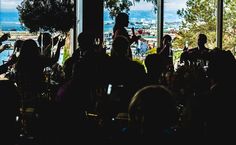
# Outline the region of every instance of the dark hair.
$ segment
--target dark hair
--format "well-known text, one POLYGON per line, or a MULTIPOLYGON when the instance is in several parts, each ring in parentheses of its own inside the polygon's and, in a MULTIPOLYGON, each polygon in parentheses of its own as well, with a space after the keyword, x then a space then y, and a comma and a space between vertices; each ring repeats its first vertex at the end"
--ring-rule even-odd
POLYGON ((170 90, 163 86, 159 85, 150 85, 152 86, 147 86, 139 90, 133 97, 129 105, 129 110, 128 108, 130 122, 135 124, 139 123, 143 124, 143 125, 140 126, 147 125, 151 125, 153 127, 162 128, 171 127, 176 122, 177 116, 176 103, 173 95, 170 90), (140 121, 143 117, 145 121, 145 124, 146 125, 144 125, 144 122, 140 121))
POLYGON ((169 35, 165 35, 163 38, 163 42, 164 40, 168 40, 171 41, 172 39, 173 38, 169 35))
POLYGON ((203 42, 206 43, 207 41, 207 36, 204 34, 199 34, 198 39, 199 39, 203 42))
POLYGON ((38 47, 36 42, 32 39, 28 39, 24 41, 20 50, 20 53, 17 64, 16 66, 18 70, 24 67, 24 69, 29 68, 27 69, 32 69, 29 67, 36 64, 35 62, 40 55, 40 52, 39 47, 38 47))
POLYGON ((228 49, 228 51, 218 49, 214 49, 210 52, 208 68, 208 73, 209 77, 210 77, 219 82, 224 83, 235 82, 236 80, 235 73, 236 75, 236 60, 232 53, 228 49))
POLYGON ((128 14, 124 13, 120 13, 116 16, 115 21, 116 24, 121 24, 126 20, 129 18, 128 14))
POLYGON ((21 48, 24 41, 22 40, 16 40, 14 44, 14 53, 16 51, 20 51, 20 47, 21 48))
POLYGON ((115 24, 113 30, 114 33, 117 29, 122 28, 126 25, 126 21, 127 22, 129 18, 128 14, 124 13, 120 13, 116 16, 115 20, 115 24))
POLYGON ((78 40, 79 46, 84 48, 85 47, 92 46, 94 43, 95 37, 93 35, 89 33, 81 32, 78 36, 78 40))

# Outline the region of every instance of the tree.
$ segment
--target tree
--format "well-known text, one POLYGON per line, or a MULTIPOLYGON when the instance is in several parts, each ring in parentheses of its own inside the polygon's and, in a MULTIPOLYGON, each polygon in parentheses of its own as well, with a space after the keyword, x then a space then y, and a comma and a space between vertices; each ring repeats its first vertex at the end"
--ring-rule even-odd
MULTIPOLYGON (((216 47, 216 26, 217 18, 216 14, 217 10, 217 0, 188 0, 186 3, 187 8, 179 10, 178 10, 177 14, 181 17, 183 18, 183 19, 175 44, 176 48, 183 45, 185 41, 188 41, 190 46, 192 46, 196 45, 196 34, 200 33, 204 33, 207 35, 208 39, 208 47, 212 48, 216 47)), ((224 3, 223 34, 223 49, 231 49, 235 47, 236 45, 236 19, 234 18, 236 14, 236 1, 234 0, 225 0, 224 3)))
POLYGON ((229 49, 233 51, 234 51, 236 44, 236 17, 235 19, 236 13, 236 1, 234 0, 225 0, 224 3, 224 10, 223 27, 223 45, 224 49, 229 49))
POLYGON ((110 17, 113 18, 119 13, 121 12, 125 12, 128 13, 130 9, 129 8, 131 5, 132 7, 132 2, 129 0, 104 0, 104 4, 105 8, 109 11, 110 17))
POLYGON ((73 27, 73 23, 75 19, 74 12, 74 4, 73 0, 24 0, 17 8, 17 9, 19 13, 19 19, 22 24, 31 32, 36 32, 40 30, 41 29, 52 32, 58 31, 63 32, 67 32, 73 27))
MULTIPOLYGON (((133 1, 129 0, 104 0, 104 6, 109 12, 111 18, 114 18, 118 13, 123 12, 129 13, 130 9, 130 5, 131 7, 136 2, 140 2, 141 0, 131 0, 133 1)), ((154 9, 156 12, 157 8, 157 0, 142 0, 147 2, 152 2, 154 5, 154 9)))
POLYGON ((194 47, 196 46, 197 34, 202 33, 206 34, 208 37, 208 47, 215 47, 216 45, 216 41, 215 37, 216 33, 216 12, 217 0, 188 0, 186 3, 187 8, 179 10, 178 9, 177 13, 179 16, 183 18, 179 31, 177 34, 178 37, 176 38, 175 47, 182 48, 180 47, 181 45, 183 49, 183 44, 185 44, 185 41, 188 41, 190 47, 194 47))

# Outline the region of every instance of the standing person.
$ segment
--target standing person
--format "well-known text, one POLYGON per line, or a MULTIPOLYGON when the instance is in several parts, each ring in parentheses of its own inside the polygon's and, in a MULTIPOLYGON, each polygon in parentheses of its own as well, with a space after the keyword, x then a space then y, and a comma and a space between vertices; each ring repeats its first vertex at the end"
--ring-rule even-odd
POLYGON ((171 41, 172 39, 170 35, 165 35, 162 40, 162 43, 160 48, 157 48, 157 53, 155 54, 151 54, 146 57, 145 61, 145 65, 147 68, 147 72, 149 79, 150 83, 154 83, 154 84, 158 83, 158 82, 160 78, 162 73, 164 73, 168 71, 172 71, 173 69, 173 53, 171 49, 171 41))
POLYGON ((196 63, 198 61, 203 62, 203 65, 206 65, 206 61, 209 59, 209 55, 210 49, 205 46, 205 45, 207 42, 207 36, 204 34, 199 34, 198 37, 197 43, 197 47, 191 49, 187 51, 188 53, 187 59, 190 60, 191 63, 196 63))
MULTIPOLYGON (((129 22, 129 18, 128 14, 124 13, 120 13, 116 16, 115 20, 115 24, 113 28, 113 40, 119 35, 121 35, 127 38, 129 42, 129 46, 130 45, 134 42, 137 42, 140 37, 135 35, 134 32, 134 31, 132 28, 133 35, 131 38, 130 35, 129 36, 127 29, 126 31, 126 27, 128 27, 129 22)), ((129 58, 132 59, 132 52, 130 46, 129 49, 129 58)))
POLYGON ((145 70, 143 65, 135 61, 130 60, 129 57, 128 51, 129 47, 129 41, 123 36, 117 36, 114 40, 112 44, 112 50, 109 69, 109 73, 110 83, 112 86, 111 96, 112 104, 114 104, 112 110, 114 114, 121 112, 127 112, 128 104, 131 98, 137 90, 141 88, 146 85, 146 75, 145 70))

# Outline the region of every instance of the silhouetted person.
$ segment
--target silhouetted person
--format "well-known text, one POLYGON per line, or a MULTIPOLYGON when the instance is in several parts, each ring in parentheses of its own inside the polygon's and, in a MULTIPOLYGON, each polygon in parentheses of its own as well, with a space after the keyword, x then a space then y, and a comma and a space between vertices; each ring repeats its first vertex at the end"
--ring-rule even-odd
POLYGON ((99 136, 94 129, 89 123, 86 119, 86 112, 95 112, 95 107, 97 96, 96 91, 99 87, 103 88, 103 81, 106 81, 103 77, 105 73, 105 66, 100 58, 95 51, 94 40, 93 35, 85 32, 81 32, 78 37, 78 42, 79 48, 75 51, 73 55, 70 59, 66 67, 68 75, 72 75, 68 77, 69 81, 68 81, 59 89, 57 99, 58 110, 57 112, 59 120, 57 124, 62 129, 58 132, 55 132, 55 139, 58 143, 71 144, 76 143, 85 142, 90 145, 94 140, 99 141, 93 137, 95 137, 95 135, 99 136))
POLYGON ((23 94, 27 92, 31 92, 32 94, 36 94, 41 93, 44 80, 44 76, 43 71, 45 67, 50 66, 57 62, 59 58, 60 52, 61 47, 65 45, 65 40, 61 40, 58 45, 58 47, 56 53, 54 57, 50 58, 40 55, 40 51, 39 48, 34 40, 30 39, 24 41, 20 50, 20 54, 17 61, 16 68, 16 77, 17 84, 23 94))
POLYGON ((157 53, 155 54, 151 54, 147 56, 145 60, 145 64, 147 68, 147 72, 149 80, 150 83, 154 83, 157 84, 160 78, 161 74, 166 72, 167 71, 172 71, 173 69, 173 57, 172 55, 173 53, 171 49, 171 41, 172 39, 170 35, 165 35, 162 40, 162 44, 160 48, 157 48, 157 53))
POLYGON ((191 49, 188 50, 188 57, 187 55, 186 59, 190 60, 191 63, 195 63, 195 64, 199 61, 203 63, 203 64, 200 65, 206 65, 206 61, 208 60, 209 54, 209 50, 210 52, 209 47, 208 49, 205 45, 207 42, 207 36, 204 34, 199 34, 198 36, 197 45, 199 45, 195 48, 191 49))
POLYGON ((146 74, 144 68, 145 67, 137 62, 136 62, 129 59, 129 55, 128 51, 129 47, 129 42, 126 37, 122 36, 117 36, 113 42, 112 46, 111 55, 111 60, 109 70, 109 74, 110 82, 112 85, 111 98, 115 99, 114 100, 118 99, 119 100, 117 106, 114 106, 114 109, 116 109, 121 112, 127 112, 127 107, 132 95, 139 89, 145 85, 146 81, 146 74))
MULTIPOLYGON (((126 37, 129 42, 129 44, 130 46, 133 42, 137 42, 140 37, 137 37, 134 33, 132 37, 130 37, 130 34, 129 36, 127 29, 126 31, 126 27, 128 27, 129 22, 129 18, 128 14, 124 13, 120 13, 116 16, 115 20, 115 24, 113 28, 113 40, 119 35, 121 35, 125 37, 126 37)), ((132 59, 132 52, 130 47, 129 46, 128 54, 129 54, 129 58, 132 59)))
POLYGON ((180 57, 180 63, 184 63, 187 64, 188 63, 187 58, 188 60, 187 56, 188 58, 188 50, 189 50, 188 46, 184 46, 183 51, 180 57))
POLYGON ((18 58, 20 50, 20 49, 24 41, 19 39, 20 40, 16 40, 14 44, 13 54, 16 54, 18 58))
POLYGON ((152 86, 147 86, 137 91, 130 102, 128 111, 129 115, 129 123, 130 139, 130 143, 135 144, 153 144, 168 145, 179 144, 177 141, 177 136, 176 132, 171 128, 176 125, 177 117, 176 102, 174 97, 171 91, 166 88, 166 87, 158 85, 150 85, 152 86))
POLYGON ((235 144, 235 137, 230 131, 236 129, 235 122, 235 118, 233 114, 235 114, 235 95, 236 93, 235 88, 236 76, 235 78, 236 70, 236 61, 234 57, 230 51, 220 50, 214 49, 210 54, 210 58, 208 71, 208 75, 212 82, 210 91, 210 95, 207 106, 207 128, 208 144, 213 144, 216 142, 222 142, 225 144, 235 144))
POLYGON ((16 40, 14 44, 13 54, 11 55, 8 61, 4 64, 0 66, 0 74, 5 73, 8 71, 8 67, 14 65, 17 61, 20 51, 20 49, 23 43, 23 40, 16 40))

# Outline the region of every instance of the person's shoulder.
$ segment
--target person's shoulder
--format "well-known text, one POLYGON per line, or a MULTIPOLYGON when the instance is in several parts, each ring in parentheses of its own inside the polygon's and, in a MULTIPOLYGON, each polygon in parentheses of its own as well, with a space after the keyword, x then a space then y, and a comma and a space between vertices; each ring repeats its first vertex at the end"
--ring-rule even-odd
POLYGON ((199 48, 195 47, 190 49, 186 52, 191 53, 196 52, 198 49, 199 48))
POLYGON ((134 72, 145 72, 145 70, 144 65, 136 61, 130 61, 129 69, 132 69, 136 71, 134 72))
POLYGON ((206 47, 204 49, 205 52, 210 52, 212 50, 206 47))
POLYGON ((116 29, 115 33, 114 31, 115 35, 115 36, 122 35, 127 37, 128 35, 128 31, 123 27, 121 28, 116 29))
POLYGON ((150 59, 154 59, 158 57, 158 54, 154 53, 156 54, 150 54, 146 56, 146 60, 150 59))
POLYGON ((139 62, 134 60, 130 60, 130 63, 136 66, 142 66, 144 65, 139 62))

